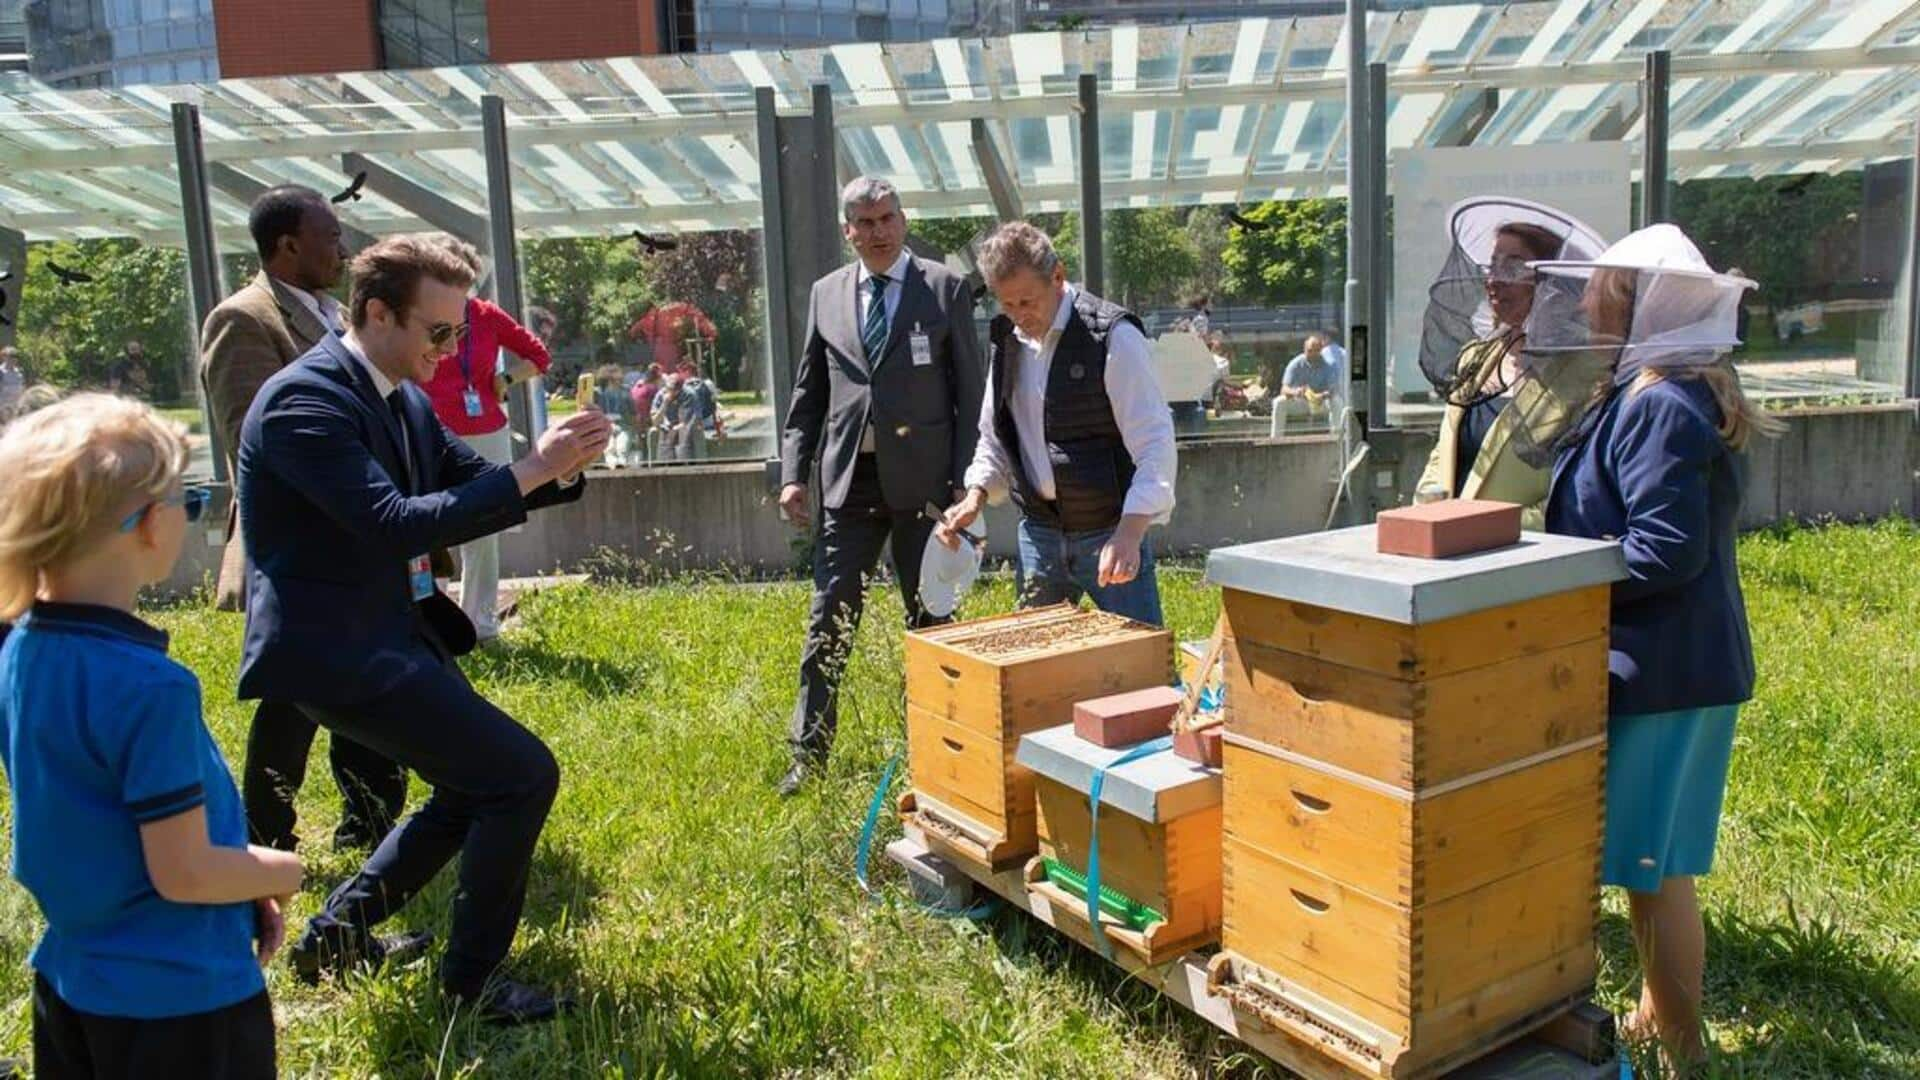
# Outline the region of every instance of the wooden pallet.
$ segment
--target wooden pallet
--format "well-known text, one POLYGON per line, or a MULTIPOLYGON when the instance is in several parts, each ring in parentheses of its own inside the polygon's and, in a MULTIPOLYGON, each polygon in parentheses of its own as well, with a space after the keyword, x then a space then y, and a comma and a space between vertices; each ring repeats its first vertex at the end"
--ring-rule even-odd
MULTIPOLYGON (((1122 969, 1221 1030, 1306 1080, 1353 1080, 1384 1075, 1361 1054, 1328 1055, 1325 1040, 1352 1034, 1330 1031, 1323 1016, 1306 1023, 1298 1014, 1252 998, 1241 979, 1244 967, 1229 972, 1209 970, 1223 954, 1189 952, 1163 963, 1148 965, 1130 949, 1114 949, 1111 960, 1122 969)), ((1531 1017, 1532 1031, 1518 1027, 1474 1061, 1440 1063, 1447 1071, 1422 1074, 1451 1080, 1610 1080, 1617 1075, 1612 1017, 1583 998, 1559 1003, 1554 1015, 1531 1017)), ((1028 873, 1022 869, 994 871, 971 859, 951 860, 943 857, 944 844, 936 834, 924 832, 909 817, 903 837, 888 846, 887 855, 907 871, 916 894, 949 910, 964 907, 979 890, 990 892, 1086 947, 1091 947, 1083 903, 1060 904, 1053 889, 1029 889, 1028 873)))

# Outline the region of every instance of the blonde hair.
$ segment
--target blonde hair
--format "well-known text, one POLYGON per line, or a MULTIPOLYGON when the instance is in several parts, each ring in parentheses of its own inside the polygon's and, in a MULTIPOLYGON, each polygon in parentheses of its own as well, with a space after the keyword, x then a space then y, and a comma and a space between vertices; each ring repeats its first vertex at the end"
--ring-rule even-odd
POLYGON ((1737 372, 1729 360, 1724 359, 1706 364, 1662 368, 1650 367, 1642 369, 1634 379, 1629 392, 1635 394, 1665 379, 1699 379, 1705 382, 1711 391, 1721 415, 1718 433, 1727 446, 1736 451, 1743 450, 1753 435, 1776 437, 1784 432, 1785 424, 1777 418, 1767 415, 1745 395, 1737 372))
POLYGON ((189 453, 185 429, 140 402, 105 394, 79 394, 16 419, 0 432, 0 619, 14 619, 33 603, 43 571, 65 565, 109 533, 138 500, 168 496, 186 467, 189 453))

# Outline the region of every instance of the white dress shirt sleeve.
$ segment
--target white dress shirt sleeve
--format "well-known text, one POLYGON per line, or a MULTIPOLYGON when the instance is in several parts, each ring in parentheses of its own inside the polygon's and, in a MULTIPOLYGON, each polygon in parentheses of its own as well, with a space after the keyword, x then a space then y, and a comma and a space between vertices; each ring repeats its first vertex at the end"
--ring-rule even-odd
POLYGON ((975 454, 964 475, 963 482, 968 489, 978 487, 985 490, 990 504, 1001 505, 1007 500, 1011 481, 1011 470, 1005 448, 1001 446, 995 424, 995 402, 997 398, 993 374, 990 370, 986 380, 978 426, 979 435, 975 454))
POLYGON ((1143 334, 1129 322, 1120 322, 1109 333, 1105 384, 1115 419, 1136 470, 1123 504, 1123 514, 1148 514, 1156 525, 1168 521, 1175 499, 1176 449, 1171 414, 1151 366, 1149 348, 1143 334))

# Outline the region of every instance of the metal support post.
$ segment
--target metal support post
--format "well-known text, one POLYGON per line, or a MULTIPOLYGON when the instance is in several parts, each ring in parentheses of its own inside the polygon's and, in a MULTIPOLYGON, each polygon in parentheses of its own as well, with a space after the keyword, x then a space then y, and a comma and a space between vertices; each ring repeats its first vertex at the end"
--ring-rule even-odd
POLYGON ((1642 178, 1642 204, 1641 227, 1670 220, 1668 151, 1671 72, 1671 54, 1663 49, 1647 53, 1645 77, 1645 115, 1642 178))
POLYGON ((1103 219, 1101 203, 1101 160, 1098 107, 1098 75, 1088 72, 1080 75, 1078 81, 1080 116, 1079 144, 1082 234, 1082 278, 1085 289, 1094 295, 1105 296, 1107 292, 1104 282, 1103 219))
MULTIPOLYGON (((511 167, 504 101, 500 96, 488 94, 481 101, 483 143, 486 162, 488 201, 488 236, 492 267, 493 300, 519 322, 526 319, 519 272, 513 207, 511 167)), ((511 430, 530 447, 545 427, 544 400, 540 377, 536 375, 509 391, 507 403, 511 430)))
POLYGON ((805 193, 819 211, 802 218, 815 223, 817 272, 807 276, 809 283, 838 265, 844 242, 842 209, 839 203, 839 185, 837 169, 837 141, 831 85, 822 81, 812 84, 811 146, 812 182, 805 193))
MULTIPOLYGON (((193 321, 188 337, 191 344, 185 381, 192 387, 201 412, 203 428, 209 435, 214 480, 227 483, 226 448, 220 441, 220 430, 213 420, 198 374, 199 332, 210 312, 222 301, 224 294, 219 253, 213 229, 208 192, 206 166, 198 106, 188 103, 174 103, 171 107, 178 179, 180 186, 193 321)), ((18 271, 24 276, 24 264, 18 271)))
POLYGON ((985 118, 975 116, 970 123, 971 144, 985 184, 999 220, 1003 223, 1023 218, 1024 213, 1018 185, 1010 168, 1000 152, 985 118))
POLYGON ((0 309, 9 321, 0 325, 0 346, 16 345, 18 327, 21 317, 20 302, 24 296, 23 289, 27 266, 27 245, 24 232, 0 225, 0 268, 10 272, 11 278, 0 285, 0 309))
POLYGON ((1371 328, 1367 322, 1368 271, 1372 224, 1368 219, 1371 158, 1367 136, 1367 21, 1366 0, 1345 0, 1348 35, 1347 96, 1348 135, 1347 146, 1347 276, 1344 301, 1344 317, 1347 327, 1347 349, 1350 363, 1348 397, 1363 434, 1368 430, 1370 396, 1367 386, 1371 373, 1371 328))
POLYGON ((1391 427, 1387 404, 1388 374, 1391 358, 1388 354, 1388 296, 1391 243, 1387 228, 1388 215, 1386 126, 1388 103, 1386 64, 1375 63, 1368 66, 1367 135, 1367 259, 1366 320, 1375 348, 1375 362, 1370 364, 1365 413, 1373 431, 1391 427))
MULTIPOLYGON (((762 86, 755 89, 757 155, 760 171, 763 252, 765 269, 766 323, 763 339, 767 344, 768 381, 776 432, 784 424, 791 397, 792 362, 796 354, 792 297, 789 266, 782 248, 788 229, 784 201, 777 101, 773 87, 762 86)), ((778 457, 777 438, 773 456, 778 457)))
POLYGON ((767 291, 769 389, 774 408, 775 446, 767 465, 769 486, 778 485, 778 434, 787 419, 798 358, 804 345, 813 283, 840 263, 843 240, 831 88, 824 82, 812 86, 810 113, 782 118, 777 112, 777 99, 770 89, 756 92, 756 127, 761 175, 761 208, 767 291))
POLYGON ((1910 172, 1910 187, 1908 205, 1908 244, 1905 269, 1907 289, 1905 374, 1903 392, 1905 399, 1920 397, 1920 125, 1916 125, 1914 155, 1910 172))

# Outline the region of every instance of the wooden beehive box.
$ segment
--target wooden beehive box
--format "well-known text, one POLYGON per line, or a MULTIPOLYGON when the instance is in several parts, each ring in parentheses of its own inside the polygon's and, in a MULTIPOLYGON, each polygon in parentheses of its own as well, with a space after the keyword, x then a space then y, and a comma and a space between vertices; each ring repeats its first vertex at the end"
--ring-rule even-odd
MULTIPOLYGON (((1147 965, 1157 965, 1218 940, 1221 911, 1221 772, 1175 756, 1169 749, 1109 770, 1103 783, 1099 835, 1102 896, 1101 930, 1108 938, 1147 965)), ((1027 866, 1028 892, 1047 897, 1057 926, 1084 940, 1089 938, 1086 899, 1092 835, 1089 796, 1094 772, 1121 758, 1130 748, 1104 748, 1078 737, 1070 725, 1030 734, 1022 738, 1016 762, 1034 771, 1039 853, 1027 866)))
POLYGON ((1229 635, 1223 843, 1223 956, 1216 973, 1249 1007, 1342 1036, 1321 1041, 1327 1055, 1366 1075, 1431 1076, 1517 1037, 1587 994, 1593 982, 1604 794, 1609 586, 1625 569, 1616 545, 1529 533, 1514 547, 1440 561, 1375 553, 1371 526, 1216 551, 1208 575, 1221 586, 1229 635))
POLYGON ((942 854, 994 872, 1020 866, 1035 853, 1037 839, 1032 776, 1014 761, 1021 734, 1071 722, 1074 702, 1167 683, 1172 669, 1171 633, 1119 617, 1062 604, 908 633, 905 647, 909 768, 912 787, 899 809, 942 854))

